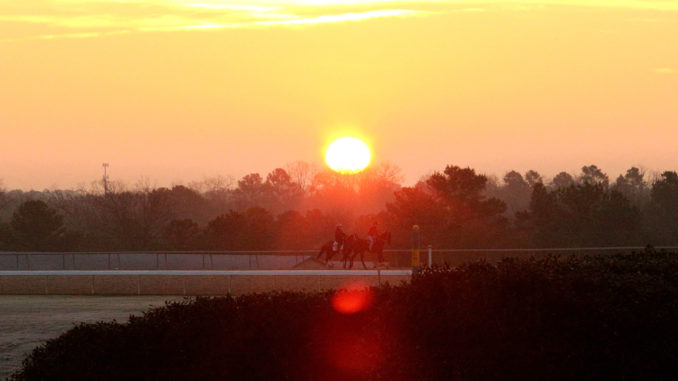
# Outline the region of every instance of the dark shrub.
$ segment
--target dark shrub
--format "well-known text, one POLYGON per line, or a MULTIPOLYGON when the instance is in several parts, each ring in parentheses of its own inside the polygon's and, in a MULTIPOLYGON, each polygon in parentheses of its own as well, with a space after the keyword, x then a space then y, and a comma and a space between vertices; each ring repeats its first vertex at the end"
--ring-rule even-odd
POLYGON ((276 293, 187 301, 155 309, 124 324, 102 323, 78 326, 38 348, 25 360, 23 369, 13 376, 18 380, 57 379, 188 379, 335 380, 358 379, 418 380, 539 379, 669 379, 678 375, 678 254, 648 252, 639 254, 573 258, 507 259, 497 265, 474 263, 455 268, 433 268, 415 276, 410 284, 373 290, 375 303, 369 309, 352 315, 340 315, 331 308, 332 293, 276 293))

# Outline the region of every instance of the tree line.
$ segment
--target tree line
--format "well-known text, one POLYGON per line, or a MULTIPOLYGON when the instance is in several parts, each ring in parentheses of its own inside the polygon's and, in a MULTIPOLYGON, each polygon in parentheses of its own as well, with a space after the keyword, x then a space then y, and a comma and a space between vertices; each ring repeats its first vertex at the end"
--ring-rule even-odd
POLYGON ((421 226, 423 243, 439 248, 489 248, 678 245, 678 173, 667 171, 648 179, 644 172, 634 167, 612 181, 597 165, 584 166, 578 174, 561 172, 548 181, 534 169, 524 173, 509 171, 501 180, 478 173, 473 169, 450 165, 422 179, 412 186, 403 186, 399 168, 384 164, 355 175, 342 175, 327 171, 319 171, 302 162, 285 167, 276 169, 264 177, 256 173, 247 175, 235 182, 222 178, 209 179, 199 183, 155 188, 143 183, 129 190, 119 183, 95 184, 90 189, 30 191, 0 190, 0 250, 43 251, 230 250, 312 249, 331 239, 335 226, 340 223, 349 232, 364 236, 372 223, 377 220, 381 229, 391 231, 396 248, 409 248, 412 224, 421 226))

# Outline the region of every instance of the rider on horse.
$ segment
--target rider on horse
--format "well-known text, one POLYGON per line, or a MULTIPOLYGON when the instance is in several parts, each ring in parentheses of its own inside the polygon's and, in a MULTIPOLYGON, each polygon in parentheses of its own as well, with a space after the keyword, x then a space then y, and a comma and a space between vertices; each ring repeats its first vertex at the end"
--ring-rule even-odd
POLYGON ((347 237, 346 233, 342 230, 342 226, 341 224, 337 224, 335 232, 335 241, 333 247, 333 251, 335 252, 339 251, 343 249, 344 243, 347 237))

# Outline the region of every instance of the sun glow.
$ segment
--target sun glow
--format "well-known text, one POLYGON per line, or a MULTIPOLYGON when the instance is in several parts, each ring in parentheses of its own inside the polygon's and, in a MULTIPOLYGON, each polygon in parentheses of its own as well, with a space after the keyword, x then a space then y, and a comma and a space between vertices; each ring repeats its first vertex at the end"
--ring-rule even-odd
POLYGON ((325 158, 328 165, 332 170, 342 173, 355 173, 364 170, 370 162, 371 158, 370 150, 366 144, 359 139, 351 137, 344 137, 334 141, 327 149, 325 158))

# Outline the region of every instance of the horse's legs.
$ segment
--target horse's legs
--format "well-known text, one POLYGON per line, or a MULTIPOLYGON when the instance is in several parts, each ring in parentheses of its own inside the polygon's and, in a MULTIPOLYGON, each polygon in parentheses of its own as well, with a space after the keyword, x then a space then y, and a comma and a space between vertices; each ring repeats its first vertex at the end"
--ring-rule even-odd
POLYGON ((367 269, 364 259, 364 253, 361 252, 360 258, 364 269, 367 269))
POLYGON ((327 258, 326 262, 329 263, 330 259, 334 256, 335 253, 331 248, 327 250, 327 258))
POLYGON ((381 262, 385 262, 385 260, 383 254, 383 250, 379 250, 377 253, 379 263, 380 262, 381 264, 381 262))
POLYGON ((359 252, 358 251, 354 251, 350 258, 350 264, 349 269, 352 269, 354 260, 356 255, 358 255, 359 252))

